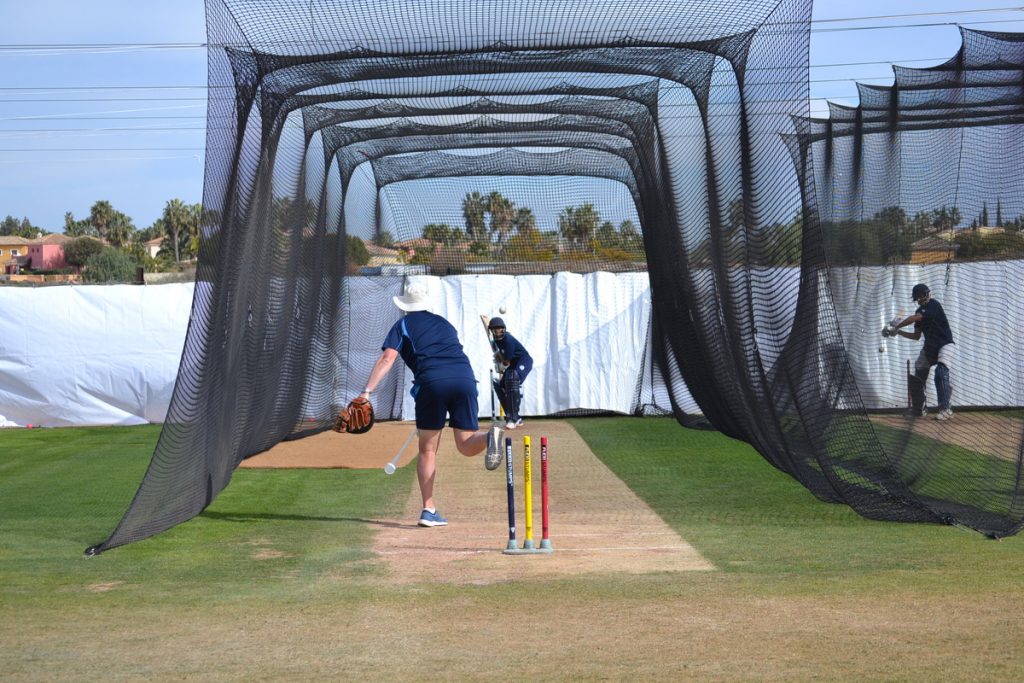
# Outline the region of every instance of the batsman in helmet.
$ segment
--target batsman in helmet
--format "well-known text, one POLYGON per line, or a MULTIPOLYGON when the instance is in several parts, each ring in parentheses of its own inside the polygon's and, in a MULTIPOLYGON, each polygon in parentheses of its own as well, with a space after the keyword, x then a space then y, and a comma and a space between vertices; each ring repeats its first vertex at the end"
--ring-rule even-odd
POLYGON ((497 356, 504 366, 504 371, 494 385, 495 391, 506 414, 506 429, 514 429, 524 423, 520 414, 521 392, 522 383, 533 368, 533 360, 524 346, 507 331, 504 320, 496 317, 490 320, 488 327, 492 335, 497 348, 497 356))
POLYGON ((914 371, 909 377, 912 416, 919 417, 926 415, 925 396, 925 386, 931 367, 935 366, 934 382, 938 400, 938 410, 935 420, 948 420, 952 418, 951 401, 952 390, 950 371, 956 349, 950 327, 943 308, 938 300, 931 298, 928 286, 922 283, 913 286, 912 299, 919 305, 914 314, 901 320, 895 319, 881 331, 884 336, 919 340, 923 334, 925 342, 914 365, 914 371), (913 324, 913 332, 907 332, 900 329, 913 324))

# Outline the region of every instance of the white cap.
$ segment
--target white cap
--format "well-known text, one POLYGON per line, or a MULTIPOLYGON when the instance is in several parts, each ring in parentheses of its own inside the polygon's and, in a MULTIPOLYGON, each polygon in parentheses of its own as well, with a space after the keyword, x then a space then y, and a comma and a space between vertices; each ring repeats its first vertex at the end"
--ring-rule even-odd
POLYGON ((429 309, 431 303, 429 289, 426 283, 417 281, 413 281, 407 284, 404 295, 392 297, 395 305, 406 312, 423 311, 429 309))

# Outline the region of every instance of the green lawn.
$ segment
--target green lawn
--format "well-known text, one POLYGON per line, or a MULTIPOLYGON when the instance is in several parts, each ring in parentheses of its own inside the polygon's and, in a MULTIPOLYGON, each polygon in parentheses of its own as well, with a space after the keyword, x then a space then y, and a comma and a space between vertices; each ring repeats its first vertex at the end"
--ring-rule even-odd
POLYGON ((309 589, 306 581, 265 584, 263 580, 280 574, 314 579, 330 568, 356 574, 375 571, 366 547, 372 531, 364 517, 385 512, 390 501, 400 501, 415 473, 409 467, 382 481, 377 472, 354 470, 237 470, 229 487, 198 518, 147 540, 117 548, 91 559, 83 557, 84 548, 104 539, 112 531, 141 481, 160 430, 156 426, 122 428, 0 431, 0 563, 0 581, 7 600, 28 599, 35 604, 62 603, 68 598, 60 591, 92 583, 145 582, 140 590, 181 594, 180 587, 187 581, 189 599, 202 600, 257 596, 268 590, 275 596, 309 589), (265 547, 276 556, 271 564, 248 561, 255 548, 265 547))
MULTIPOLYGON (((724 571, 773 576, 783 585, 794 581, 798 590, 858 590, 863 582, 890 581, 896 574, 904 585, 918 590, 951 591, 1005 589, 1017 591, 1024 560, 1024 545, 1017 536, 996 543, 976 533, 939 525, 887 523, 863 519, 846 506, 821 503, 791 477, 769 466, 750 446, 713 432, 678 429, 670 419, 647 419, 641 431, 630 420, 579 420, 572 422, 597 455, 672 526, 724 571)), ((763 588, 772 586, 759 576, 763 588)))
POLYGON ((376 470, 237 470, 232 483, 200 517, 148 540, 86 559, 82 551, 112 531, 141 479, 160 430, 156 427, 0 431, 0 678, 7 680, 444 680, 922 680, 1022 680, 1024 544, 1016 537, 997 542, 957 528, 867 521, 844 506, 823 504, 745 445, 713 432, 686 430, 663 418, 592 418, 571 421, 601 459, 668 523, 718 567, 711 572, 587 575, 459 587, 430 581, 394 587, 368 544, 376 528, 364 520, 396 514, 414 482, 411 466, 386 479, 376 470))

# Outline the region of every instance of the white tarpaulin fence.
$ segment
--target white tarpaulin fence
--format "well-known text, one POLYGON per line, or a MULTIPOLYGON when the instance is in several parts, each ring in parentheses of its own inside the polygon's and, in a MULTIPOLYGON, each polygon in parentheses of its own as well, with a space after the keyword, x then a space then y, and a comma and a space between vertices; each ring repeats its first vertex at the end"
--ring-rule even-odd
MULTIPOLYGON (((184 342, 194 285, 180 283, 154 286, 92 286, 29 288, 0 288, 0 415, 13 423, 52 426, 160 423, 166 416, 184 342)), ((572 409, 630 412, 642 370, 651 366, 645 343, 650 315, 649 285, 646 273, 580 275, 563 272, 553 276, 472 275, 430 279, 438 303, 433 309, 453 322, 481 382, 481 416, 491 413, 486 380, 492 364, 479 314, 500 315, 498 307, 506 307, 506 323, 535 359, 534 370, 524 386, 523 414, 550 414, 572 409)), ((344 373, 336 392, 341 404, 361 390, 384 335, 370 341, 366 357, 349 362, 366 370, 344 373)), ((670 405, 663 387, 653 386, 649 372, 642 390, 642 399, 667 409, 670 405)), ((390 293, 373 299, 366 290, 359 298, 364 306, 393 308, 390 293)), ((415 411, 407 390, 401 416, 411 420, 415 411)), ((354 288, 369 279, 355 277, 350 284, 354 288)), ((686 407, 696 412, 692 399, 686 407)))
POLYGON ((169 405, 183 347, 191 306, 194 286, 191 282, 156 286, 72 286, 32 288, 0 287, 0 415, 15 423, 49 426, 92 425, 129 425, 163 421, 169 405))
MULTIPOLYGON (((480 413, 490 413, 486 379, 493 364, 479 314, 502 317, 511 333, 528 349, 536 365, 524 385, 522 412, 527 415, 545 415, 573 409, 632 412, 644 362, 650 313, 649 282, 646 273, 593 273, 587 274, 559 273, 554 275, 517 276, 485 275, 427 278, 438 303, 433 310, 453 322, 481 384, 480 413)), ((415 414, 412 398, 407 390, 402 414, 410 418, 415 414)), ((667 394, 659 405, 670 410, 667 394)), ((691 399, 689 409, 697 412, 691 399)), ((362 387, 353 387, 352 395, 362 387)))
MULTIPOLYGON (((953 406, 1021 407, 1024 403, 1024 293, 1018 285, 1024 281, 1024 261, 979 262, 981 263, 912 265, 888 267, 834 268, 829 275, 841 330, 852 369, 865 404, 870 408, 899 408, 907 405, 906 363, 917 358, 923 343, 900 338, 886 341, 880 335, 881 328, 893 317, 912 314, 916 308, 910 294, 915 283, 925 283, 945 310, 957 348, 951 372, 953 406), (1011 373, 1006 373, 1007 359, 1013 364, 1011 373), (1004 283, 994 290, 992 282, 1004 283)), ((928 381, 926 392, 928 406, 937 404, 933 382, 928 381)))
MULTIPOLYGON (((160 423, 166 415, 184 342, 194 285, 179 283, 154 286, 91 286, 0 289, 0 422, 52 426, 160 423)), ((498 315, 500 306, 509 329, 531 351, 536 365, 524 388, 523 414, 541 415, 576 409, 630 412, 639 387, 641 402, 669 408, 666 390, 650 372, 650 351, 646 344, 650 312, 649 282, 645 273, 560 274, 523 276, 479 275, 430 278, 438 303, 434 310, 453 322, 481 382, 481 413, 490 414, 486 385, 491 358, 478 315, 498 315)), ((948 313, 958 348, 953 378, 955 406, 1024 406, 1024 292, 1008 284, 1024 281, 1024 261, 887 268, 835 269, 830 273, 840 324, 859 389, 868 408, 895 408, 906 404, 905 360, 915 358, 921 344, 903 340, 888 342, 886 353, 879 353, 881 326, 901 310, 913 312, 909 291, 915 282, 927 282, 948 313), (997 375, 993 359, 1015 358, 1016 376, 997 375), (979 285, 999 276, 1008 285, 996 293, 979 285), (978 321, 1003 321, 980 328, 978 321)), ((358 366, 367 365, 365 374, 353 369, 335 390, 345 401, 360 390, 380 344, 376 340, 358 366)), ((406 390, 402 417, 411 419, 414 408, 406 390)), ((687 412, 700 412, 685 392, 682 405, 687 412)), ((371 305, 391 307, 390 294, 371 305)))

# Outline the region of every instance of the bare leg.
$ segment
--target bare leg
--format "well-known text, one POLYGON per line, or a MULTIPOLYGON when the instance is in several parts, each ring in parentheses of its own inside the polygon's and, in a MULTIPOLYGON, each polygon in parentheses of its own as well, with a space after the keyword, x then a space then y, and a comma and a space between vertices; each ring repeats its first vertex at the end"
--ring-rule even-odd
POLYGON ((463 455, 469 457, 477 455, 484 451, 487 446, 488 430, 477 431, 453 429, 457 449, 463 455))
POLYGON ((419 432, 419 447, 417 467, 417 474, 424 508, 435 508, 432 498, 436 467, 436 454, 440 442, 441 430, 421 430, 419 432))

